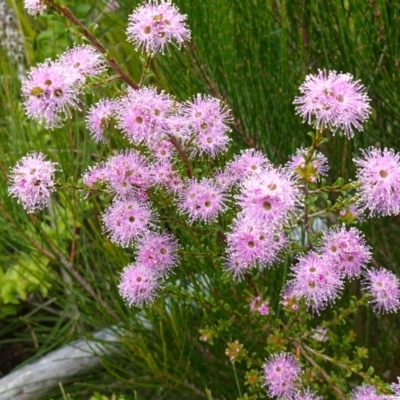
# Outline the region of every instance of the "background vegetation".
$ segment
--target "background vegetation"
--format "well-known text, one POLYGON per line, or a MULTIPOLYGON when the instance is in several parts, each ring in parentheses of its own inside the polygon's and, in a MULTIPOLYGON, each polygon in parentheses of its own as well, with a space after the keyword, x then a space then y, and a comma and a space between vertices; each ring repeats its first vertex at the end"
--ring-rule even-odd
MULTIPOLYGON (((181 265, 153 307, 142 310, 126 307, 117 292, 119 271, 132 260, 132 255, 110 243, 101 233, 100 215, 105 205, 102 199, 94 197, 84 201, 75 190, 57 193, 48 209, 37 215, 29 215, 7 195, 7 175, 11 166, 27 152, 42 151, 60 166, 59 179, 78 181, 87 167, 101 160, 114 149, 127 147, 127 142, 115 133, 109 145, 95 145, 85 128, 83 115, 91 102, 114 92, 103 88, 87 96, 81 113, 61 128, 49 132, 25 117, 20 99, 20 81, 15 63, 3 47, 0 60, 0 351, 10 360, 29 362, 66 343, 105 327, 113 327, 124 332, 119 350, 102 359, 102 367, 64 387, 73 399, 87 399, 97 391, 111 397, 112 393, 140 399, 184 398, 233 399, 245 393, 246 362, 231 364, 225 354, 227 343, 238 339, 249 352, 256 352, 262 360, 271 348, 287 348, 277 319, 280 315, 279 295, 290 260, 286 259, 281 267, 255 278, 257 289, 272 298, 276 319, 270 322, 274 332, 259 327, 248 315, 249 286, 245 282, 235 283, 223 276, 219 256, 223 245, 215 226, 182 228, 179 220, 168 228, 180 233, 183 252, 181 265), (201 342, 199 328, 214 336, 212 343, 201 342)), ((262 149, 275 164, 284 163, 296 148, 309 144, 306 133, 309 129, 294 112, 293 100, 306 75, 323 68, 349 72, 366 85, 374 111, 363 132, 348 140, 338 134, 322 148, 330 161, 332 177, 354 178, 353 157, 370 145, 400 149, 400 2, 393 0, 298 0, 175 0, 178 7, 187 14, 193 38, 189 46, 178 51, 170 46, 170 54, 153 59, 154 75, 147 81, 185 100, 197 93, 207 93, 226 100, 234 113, 232 154, 247 146, 262 149)), ((326 354, 337 358, 364 359, 364 371, 370 364, 384 381, 392 382, 400 375, 399 314, 375 316, 367 306, 346 318, 346 324, 333 327, 324 346, 326 354)), ((106 2, 90 0, 84 4, 71 0, 66 3, 86 24, 99 23, 97 35, 133 78, 139 79, 142 64, 140 57, 126 41, 125 30, 128 16, 139 2, 121 0, 119 9, 108 13, 106 2)), ((18 62, 30 66, 57 55, 80 38, 60 17, 51 13, 36 19, 27 16, 20 2, 9 1, 17 16, 15 27, 23 33, 23 53, 18 62)), ((363 221, 360 226, 374 250, 374 264, 384 266, 400 275, 399 218, 387 218, 363 221)), ((360 377, 322 360, 321 365, 345 393, 361 381, 360 377)), ((310 386, 318 387, 324 398, 335 398, 335 393, 315 366, 307 365, 307 374, 310 386)), ((348 307, 351 296, 360 294, 358 283, 347 286, 339 306, 348 307)), ((172 205, 159 197, 160 215, 172 214, 172 205)), ((310 322, 313 327, 332 316, 332 309, 310 322)), ((1 374, 18 364, 2 362, 1 374)), ((43 399, 62 399, 62 392, 56 391, 43 399)))

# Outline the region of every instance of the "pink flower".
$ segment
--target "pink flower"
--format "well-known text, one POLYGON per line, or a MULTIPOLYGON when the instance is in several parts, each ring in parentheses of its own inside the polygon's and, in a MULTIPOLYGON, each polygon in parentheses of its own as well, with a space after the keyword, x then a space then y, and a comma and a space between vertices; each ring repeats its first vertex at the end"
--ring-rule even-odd
POLYGON ((262 365, 263 379, 263 385, 267 387, 269 396, 281 398, 290 398, 295 392, 300 383, 301 368, 295 357, 291 354, 282 352, 283 353, 275 354, 268 359, 266 363, 262 365))
POLYGON ((297 113, 303 117, 303 121, 313 125, 318 129, 330 128, 334 132, 339 129, 343 130, 346 136, 350 139, 354 134, 353 129, 361 131, 363 129, 361 124, 368 118, 370 111, 369 99, 365 92, 365 87, 358 81, 354 81, 352 75, 340 73, 338 74, 334 71, 319 71, 317 75, 308 75, 305 81, 300 87, 301 96, 295 98, 294 102, 297 113))
POLYGON ((192 156, 198 153, 203 154, 207 154, 213 157, 227 149, 230 140, 226 133, 232 130, 227 124, 231 122, 230 111, 227 106, 217 99, 212 97, 198 94, 196 98, 183 104, 182 107, 182 115, 188 120, 193 136, 193 142, 195 146, 192 150, 192 156))
POLYGON ((261 296, 256 296, 252 301, 250 304, 250 310, 254 312, 258 312, 262 316, 270 314, 269 313, 269 302, 262 299, 261 296))
POLYGON ((384 400, 387 398, 383 395, 380 395, 377 393, 376 388, 370 385, 362 385, 357 387, 351 392, 351 396, 352 394, 351 400, 384 400))
POLYGON ((291 267, 292 272, 291 274, 292 278, 288 284, 291 288, 292 292, 292 296, 299 298, 305 298, 306 303, 313 311, 318 312, 328 304, 333 301, 338 297, 343 286, 343 282, 341 281, 339 272, 332 268, 326 258, 312 252, 305 255, 300 256, 297 264, 291 267))
MULTIPOLYGON (((264 266, 271 266, 279 260, 279 252, 284 246, 286 242, 284 235, 273 229, 261 223, 261 221, 250 220, 245 218, 235 219, 232 225, 231 230, 226 236, 227 247, 226 252, 232 260, 237 260, 240 266, 239 272, 243 269, 249 269, 257 265, 264 266)), ((235 277, 240 277, 240 274, 234 272, 235 277)))
POLYGON ((363 157, 354 159, 357 166, 357 179, 359 184, 358 193, 360 197, 358 204, 360 208, 369 210, 370 215, 396 215, 400 213, 400 156, 391 149, 380 150, 372 147, 363 151, 363 157))
POLYGON ((22 94, 25 98, 24 105, 27 115, 31 118, 36 118, 40 123, 44 123, 47 128, 53 128, 60 125, 63 118, 71 118, 71 113, 70 108, 79 109, 79 105, 80 101, 78 97, 80 88, 77 85, 77 75, 61 64, 52 62, 48 60, 47 61, 33 68, 22 85, 22 94))
POLYGON ((174 267, 178 264, 178 257, 177 255, 178 245, 174 237, 168 233, 163 233, 149 232, 139 240, 136 247, 137 263, 147 268, 153 269, 158 276, 165 277, 168 275, 170 269, 174 267))
POLYGON ((45 156, 41 153, 32 153, 22 158, 11 171, 10 178, 11 184, 8 191, 10 196, 15 197, 28 213, 33 213, 46 207, 51 193, 55 191, 54 182, 54 175, 57 163, 49 161, 45 161, 45 156))
POLYGON ((102 99, 97 103, 92 106, 88 112, 86 119, 86 125, 96 143, 102 141, 106 142, 106 138, 104 137, 104 133, 105 129, 109 129, 113 124, 113 120, 114 114, 117 108, 117 102, 113 100, 106 99, 102 99))
POLYGON ((181 45, 186 40, 190 40, 190 32, 185 23, 186 15, 180 14, 178 9, 168 0, 148 0, 146 3, 136 8, 129 17, 129 21, 127 29, 128 40, 134 43, 136 49, 141 48, 148 53, 153 54, 160 52, 164 53, 168 43, 171 42, 181 45))
POLYGON ((292 394, 291 400, 322 400, 322 397, 317 394, 317 393, 312 391, 308 388, 307 388, 303 390, 296 390, 293 395, 292 394))
POLYGON ((156 272, 152 269, 147 268, 139 264, 128 264, 121 274, 121 280, 119 286, 119 291, 124 300, 131 306, 141 307, 149 304, 153 302, 156 295, 156 291, 160 288, 160 286, 156 272))
POLYGON ((105 63, 101 55, 93 46, 87 45, 81 45, 67 50, 60 56, 58 61, 68 69, 72 72, 76 73, 82 80, 86 76, 94 76, 99 74, 105 71, 106 67, 105 63))
POLYGON ((266 156, 260 151, 252 149, 241 150, 241 153, 238 155, 234 155, 233 160, 229 162, 226 168, 226 172, 232 176, 238 182, 253 175, 256 175, 262 172, 263 170, 272 165, 266 156))
POLYGON ((371 269, 364 273, 363 287, 366 294, 374 298, 370 301, 374 306, 374 310, 377 312, 396 312, 400 307, 400 282, 396 275, 389 271, 384 269, 371 269))
POLYGON ((207 222, 215 221, 219 213, 224 212, 227 208, 226 202, 227 200, 225 192, 213 181, 210 179, 204 179, 197 181, 193 179, 188 181, 187 187, 180 192, 180 197, 178 201, 178 211, 189 216, 189 220, 192 222, 196 220, 207 222))
POLYGON ((237 204, 241 207, 243 216, 248 219, 261 222, 260 223, 277 226, 285 222, 290 216, 297 212, 300 203, 301 193, 294 181, 294 175, 287 170, 274 168, 273 166, 267 166, 261 171, 250 176, 242 182, 239 193, 236 197, 237 204))
POLYGON ((151 186, 150 173, 150 168, 147 159, 137 150, 128 150, 122 151, 108 159, 104 166, 107 183, 111 192, 122 198, 127 198, 136 193, 144 192, 151 186))
POLYGON ((347 277, 352 278, 360 275, 362 268, 365 268, 371 257, 371 249, 365 242, 363 234, 357 229, 353 227, 348 230, 343 226, 340 228, 333 228, 324 232, 322 240, 322 250, 332 268, 334 268, 339 272, 342 277, 347 277))
POLYGON ((168 95, 162 92, 158 94, 155 88, 148 87, 144 87, 138 90, 129 89, 128 94, 120 99, 118 104, 117 113, 118 126, 134 145, 143 144, 148 146, 165 138, 168 132, 168 117, 172 111, 173 103, 173 99, 168 95))
POLYGON ((44 12, 47 7, 45 1, 46 0, 24 0, 24 6, 27 11, 30 15, 36 16, 44 13, 44 12))
POLYGON ((103 222, 104 230, 108 235, 111 241, 123 247, 130 247, 142 235, 146 234, 153 222, 155 218, 154 214, 150 207, 145 203, 140 201, 134 197, 127 199, 116 199, 108 208, 103 215, 103 222))

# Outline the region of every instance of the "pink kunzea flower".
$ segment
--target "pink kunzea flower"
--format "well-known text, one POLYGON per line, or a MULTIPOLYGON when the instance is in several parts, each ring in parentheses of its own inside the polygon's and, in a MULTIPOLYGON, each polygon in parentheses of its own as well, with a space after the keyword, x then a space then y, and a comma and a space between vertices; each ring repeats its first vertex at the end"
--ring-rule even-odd
POLYGON ((165 159, 155 163, 150 166, 150 174, 151 180, 155 186, 166 188, 169 193, 176 195, 180 193, 184 187, 184 182, 179 174, 174 168, 173 164, 169 161, 165 159))
POLYGON ((398 377, 398 383, 393 383, 389 386, 391 386, 391 389, 394 393, 394 395, 390 397, 389 398, 389 399, 394 400, 400 400, 400 377, 398 377))
POLYGON ((76 73, 82 80, 86 76, 94 76, 99 74, 105 71, 106 67, 105 63, 101 55, 93 46, 87 45, 82 45, 66 50, 59 58, 59 62, 72 72, 76 73))
POLYGON ((169 116, 167 120, 167 130, 169 133, 182 141, 186 141, 190 139, 191 130, 190 127, 190 122, 185 116, 181 115, 180 111, 180 107, 177 102, 175 105, 176 110, 173 110, 174 113, 169 116))
POLYGON ((303 121, 313 125, 318 129, 328 128, 334 131, 341 129, 349 139, 354 135, 354 129, 360 131, 363 129, 362 124, 368 117, 370 113, 370 100, 365 92, 365 87, 358 81, 355 82, 351 74, 338 73, 334 71, 319 71, 317 75, 308 75, 305 81, 299 88, 302 95, 295 98, 296 112, 303 117, 303 121))
POLYGON ((150 173, 150 168, 147 159, 139 151, 131 149, 123 151, 109 158, 104 165, 108 185, 111 192, 122 198, 126 198, 136 193, 145 191, 151 186, 150 173))
POLYGON ((36 16, 44 13, 45 9, 47 8, 46 4, 44 0, 24 0, 24 7, 30 15, 36 16))
POLYGON ((371 269, 364 272, 363 288, 366 294, 374 298, 369 302, 373 304, 375 312, 396 312, 400 307, 400 282, 397 276, 393 273, 385 269, 371 269))
POLYGON ((142 307, 151 304, 154 300, 157 290, 160 289, 160 284, 155 270, 146 267, 137 263, 127 265, 121 274, 121 280, 119 286, 119 292, 123 299, 131 306, 142 307))
POLYGON ((55 191, 54 182, 54 175, 57 163, 49 161, 45 161, 45 156, 41 153, 32 153, 22 158, 12 169, 9 177, 11 183, 8 190, 10 196, 15 197, 28 213, 33 213, 46 207, 51 193, 55 191))
POLYGON ((48 60, 31 69, 30 73, 22 85, 22 94, 25 98, 24 105, 27 115, 31 118, 37 119, 40 123, 44 123, 47 128, 52 128, 60 125, 61 119, 71 117, 70 108, 79 109, 79 88, 76 73, 72 72, 60 63, 48 60))
POLYGON ((192 156, 198 153, 203 154, 207 154, 213 157, 227 149, 230 140, 227 134, 231 129, 227 124, 231 122, 230 109, 219 100, 209 96, 198 94, 194 99, 183 104, 181 110, 184 117, 188 120, 193 137, 193 144, 195 145, 192 149, 192 156))
POLYGON ((154 223, 155 217, 154 213, 148 204, 134 197, 126 199, 116 199, 113 202, 103 214, 103 223, 104 229, 111 241, 123 247, 128 247, 134 244, 140 236, 145 235, 154 223))
POLYGON ((136 145, 143 143, 148 146, 165 138, 166 134, 169 133, 168 128, 168 116, 172 111, 174 103, 172 97, 162 92, 158 94, 155 88, 148 87, 144 87, 138 90, 129 89, 127 95, 120 98, 118 104, 116 115, 117 115, 118 126, 131 142, 136 145))
POLYGON ((91 166, 84 174, 82 178, 84 184, 90 187, 92 187, 95 183, 100 182, 100 183, 107 182, 107 177, 106 172, 105 165, 106 164, 102 163, 94 166, 91 166))
POLYGON ((114 115, 118 104, 115 100, 103 99, 97 103, 92 106, 88 112, 86 119, 86 125, 94 140, 97 144, 100 140, 106 142, 106 139, 104 135, 104 131, 112 126, 114 115))
POLYGON ((304 298, 307 304, 314 312, 318 312, 336 299, 340 294, 343 284, 339 272, 331 267, 326 257, 321 256, 313 252, 309 253, 299 257, 298 263, 291 267, 291 274, 292 278, 288 284, 291 287, 293 295, 298 298, 304 298))
POLYGON ((296 390, 292 395, 290 399, 291 400, 323 400, 321 396, 320 396, 315 392, 312 391, 308 388, 307 388, 303 390, 296 390))
POLYGON ((384 400, 387 398, 383 395, 378 394, 375 387, 370 385, 363 385, 356 387, 351 393, 351 400, 384 400))
POLYGON ((341 277, 353 278, 359 276, 363 267, 364 269, 371 258, 371 249, 366 243, 363 234, 357 229, 353 227, 348 230, 343 226, 340 228, 333 228, 324 232, 321 245, 321 250, 328 261, 333 269, 334 268, 340 273, 341 277))
POLYGON ((251 220, 244 218, 238 218, 232 223, 231 231, 226 234, 227 247, 226 252, 228 256, 227 260, 237 260, 238 264, 238 271, 235 270, 235 265, 230 262, 225 266, 227 270, 233 272, 235 278, 241 278, 243 271, 251 268, 257 265, 264 266, 271 266, 279 260, 279 253, 286 244, 286 239, 282 233, 277 229, 275 230, 259 221, 251 220))
POLYGON ((154 270, 158 276, 165 277, 167 276, 171 268, 175 267, 178 263, 178 257, 177 252, 179 247, 176 240, 172 235, 168 233, 148 232, 146 235, 139 239, 136 248, 137 263, 141 265, 154 270))
POLYGON ((169 161, 173 155, 176 151, 176 150, 172 143, 168 140, 160 140, 162 141, 155 142, 150 144, 149 149, 150 152, 154 159, 158 161, 165 160, 169 161))
POLYGON ((107 160, 89 169, 83 176, 83 181, 87 186, 92 186, 97 182, 107 184, 107 189, 120 198, 126 198, 139 193, 144 193, 152 184, 150 176, 150 168, 147 159, 139 151, 131 149, 122 151, 111 157, 107 160))
POLYGON ((180 191, 178 202, 178 211, 188 215, 190 222, 197 221, 212 222, 216 220, 218 214, 223 212, 227 209, 226 200, 227 202, 226 194, 213 180, 204 178, 198 181, 194 179, 188 180, 185 188, 180 191))
POLYGON ((301 368, 296 358, 292 354, 283 352, 281 353, 272 355, 262 366, 262 371, 263 385, 267 387, 269 396, 280 398, 290 398, 295 393, 297 388, 300 384, 300 376, 302 372, 301 368))
POLYGON ((245 178, 247 178, 253 175, 256 175, 271 165, 271 164, 267 157, 260 151, 252 149, 241 150, 241 153, 238 155, 234 155, 233 160, 228 163, 226 169, 227 173, 236 179, 237 183, 241 181, 245 178))
POLYGON ((220 189, 226 190, 230 189, 234 184, 236 179, 229 172, 225 170, 225 171, 218 169, 215 173, 213 177, 213 178, 217 184, 222 188, 220 189))
POLYGON ((298 148, 295 155, 293 155, 286 165, 289 170, 295 172, 298 176, 300 178, 308 182, 315 182, 322 176, 326 176, 328 169, 329 171, 328 160, 321 152, 315 151, 310 161, 306 164, 308 149, 298 148))
POLYGON ((251 311, 259 313, 259 314, 264 316, 269 314, 269 302, 264 300, 263 300, 261 296, 257 296, 251 301, 250 305, 250 309, 251 311))
POLYGON ((300 189, 296 186, 294 176, 291 172, 284 169, 275 168, 271 165, 266 167, 261 171, 250 176, 241 183, 240 192, 236 197, 237 204, 241 207, 243 216, 248 219, 271 225, 279 225, 285 222, 292 215, 297 212, 300 203, 301 195, 300 189))
POLYGON ((357 166, 357 180, 360 185, 357 192, 360 197, 358 205, 361 209, 368 210, 371 216, 388 215, 396 215, 400 213, 400 156, 391 149, 386 149, 382 150, 372 147, 363 151, 362 158, 357 158, 353 160, 357 166))
POLYGON ((164 53, 168 43, 175 43, 179 46, 186 40, 190 40, 190 32, 185 23, 186 15, 180 13, 176 6, 172 5, 169 0, 147 0, 144 4, 136 8, 130 16, 127 31, 128 40, 134 43, 135 49, 142 48, 146 53, 154 54, 159 52, 164 53))

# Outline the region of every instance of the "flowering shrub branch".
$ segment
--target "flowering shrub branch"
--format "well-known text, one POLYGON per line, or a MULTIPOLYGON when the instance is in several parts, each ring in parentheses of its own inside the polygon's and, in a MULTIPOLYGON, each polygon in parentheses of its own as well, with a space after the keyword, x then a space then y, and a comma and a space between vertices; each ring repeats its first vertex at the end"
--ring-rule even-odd
MULTIPOLYGON (((185 17, 169 0, 149 1, 138 7, 130 16, 127 31, 128 40, 147 54, 139 84, 126 75, 100 42, 68 9, 49 0, 46 4, 52 7, 81 30, 91 46, 78 46, 67 51, 54 61, 48 60, 32 69, 22 87, 26 115, 52 129, 61 125, 65 119, 72 118, 71 109, 80 110, 80 94, 86 89, 86 77, 99 77, 105 84, 120 79, 130 86, 119 97, 103 99, 91 106, 86 117, 86 127, 96 142, 105 141, 114 128, 128 139, 131 149, 115 151, 105 160, 89 168, 82 176, 83 185, 70 182, 53 181, 57 164, 46 160, 44 155, 33 153, 21 159, 11 171, 9 192, 30 214, 46 208, 51 194, 58 188, 77 190, 89 194, 106 193, 112 199, 102 214, 103 232, 110 242, 130 251, 135 259, 120 272, 119 293, 127 305, 140 308, 152 305, 161 291, 179 297, 189 306, 200 306, 207 322, 207 312, 223 313, 224 317, 199 329, 201 341, 209 344, 234 328, 238 320, 248 322, 255 332, 246 327, 246 334, 258 343, 264 343, 266 335, 268 358, 251 352, 236 339, 229 340, 225 353, 232 365, 240 399, 264 398, 266 391, 271 398, 294 400, 315 400, 323 398, 307 385, 301 358, 321 374, 339 398, 347 398, 339 385, 316 360, 321 359, 344 371, 345 377, 355 373, 382 391, 382 382, 361 371, 362 350, 354 359, 331 357, 307 344, 311 341, 324 342, 326 331, 369 303, 377 313, 396 312, 400 307, 400 281, 394 273, 380 267, 370 268, 372 250, 357 225, 363 216, 399 215, 400 211, 400 156, 391 149, 369 148, 354 160, 357 167, 357 181, 346 182, 340 177, 332 184, 327 184, 328 159, 319 149, 328 139, 328 133, 342 132, 348 141, 362 128, 371 111, 370 100, 363 85, 349 74, 321 70, 307 76, 294 103, 298 114, 315 129, 310 147, 298 149, 285 166, 275 167, 260 150, 250 149, 233 156, 221 169, 217 159, 229 149, 231 125, 234 119, 224 101, 200 93, 185 102, 179 102, 171 95, 144 84, 153 57, 168 50, 170 44, 178 46, 191 38, 185 17), (185 289, 171 279, 172 271, 191 267, 186 257, 211 259, 216 270, 222 269, 226 280, 246 282, 247 307, 234 309, 197 269, 191 274, 193 285, 185 289), (347 282, 360 278, 364 296, 312 330, 312 319, 334 304, 341 295, 347 282), (284 274, 284 285, 276 314, 273 299, 266 297, 266 289, 252 279, 256 275, 267 275, 270 268, 284 263, 291 263, 289 272, 284 274), (235 364, 246 360, 250 396, 242 394, 235 364), (190 251, 181 248, 180 240, 190 232, 196 238, 190 251), (103 56, 117 75, 108 77, 103 56)), ((353 400, 367 399, 366 394, 375 393, 377 399, 397 399, 398 386, 391 387, 395 394, 384 397, 372 386, 361 386, 351 393, 353 400)), ((111 316, 117 317, 68 261, 65 266, 90 294, 108 309, 111 316)), ((43 0, 30 1, 27 10, 35 15, 45 11, 43 0)))

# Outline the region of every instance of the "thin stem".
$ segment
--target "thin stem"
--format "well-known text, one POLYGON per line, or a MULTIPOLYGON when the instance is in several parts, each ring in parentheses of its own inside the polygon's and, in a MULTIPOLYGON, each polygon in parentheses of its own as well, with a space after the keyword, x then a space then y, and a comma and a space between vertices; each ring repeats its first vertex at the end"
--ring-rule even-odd
POLYGON ((55 4, 54 0, 48 0, 48 3, 57 11, 64 16, 71 22, 82 30, 81 34, 82 33, 88 40, 100 53, 104 54, 109 64, 121 78, 121 79, 131 87, 136 90, 140 89, 139 88, 138 84, 131 79, 122 69, 115 59, 109 56, 107 50, 97 38, 93 36, 90 32, 79 20, 67 7, 63 5, 59 5, 55 4))
POLYGON ((242 395, 242 394, 239 381, 237 374, 236 367, 235 368, 235 364, 233 361, 232 365, 235 379, 238 391, 239 396, 241 399, 242 395))
POLYGON ((175 147, 180 155, 183 161, 186 166, 187 175, 190 180, 193 176, 193 173, 188 156, 186 152, 183 148, 179 140, 174 136, 170 134, 167 134, 171 142, 175 147))
POLYGON ((306 351, 304 350, 302 346, 298 346, 301 353, 310 363, 312 365, 317 369, 318 369, 323 377, 332 387, 340 398, 344 400, 348 400, 346 396, 340 389, 332 380, 330 377, 318 363, 316 363, 314 359, 308 355, 306 351))
POLYGON ((142 87, 147 71, 149 68, 149 67, 152 57, 151 55, 148 55, 146 62, 142 71, 141 77, 138 85, 140 89, 141 86, 142 87))

